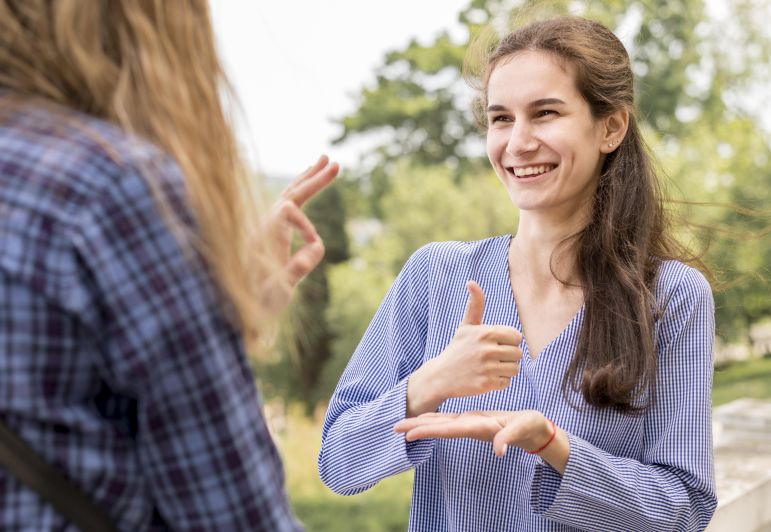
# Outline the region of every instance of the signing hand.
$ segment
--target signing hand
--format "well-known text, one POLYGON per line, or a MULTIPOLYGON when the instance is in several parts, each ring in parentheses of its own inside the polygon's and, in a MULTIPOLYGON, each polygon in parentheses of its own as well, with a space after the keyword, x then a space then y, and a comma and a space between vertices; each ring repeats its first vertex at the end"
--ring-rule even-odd
POLYGON ((434 410, 447 398, 469 396, 507 388, 511 378, 519 374, 519 361, 523 355, 519 345, 522 339, 521 333, 512 327, 500 325, 482 325, 484 307, 484 294, 480 286, 474 281, 468 281, 469 297, 464 317, 453 338, 446 348, 435 358, 428 361, 409 377, 407 393, 407 416, 414 416, 434 410))
POLYGON ((485 441, 492 441, 497 433, 505 427, 512 412, 498 411, 470 411, 461 413, 426 413, 416 417, 404 419, 395 425, 394 430, 400 433, 405 433, 405 440, 410 441, 428 438, 470 438, 485 441))
POLYGON ((322 156, 315 164, 298 177, 285 189, 266 215, 257 237, 265 240, 271 252, 278 262, 279 270, 265 280, 263 292, 265 306, 276 313, 284 309, 290 300, 295 286, 320 263, 324 255, 324 245, 313 224, 301 209, 304 203, 317 194, 334 180, 339 170, 339 165, 322 156), (296 230, 304 241, 303 245, 292 254, 292 245, 293 235, 296 230))
POLYGON ((541 450, 541 456, 560 472, 564 472, 569 452, 569 444, 566 434, 558 429, 540 412, 533 410, 524 411, 473 411, 461 413, 429 413, 400 421, 394 428, 395 432, 404 433, 407 441, 429 438, 469 438, 493 442, 493 450, 497 456, 503 456, 510 444, 531 452, 541 450))

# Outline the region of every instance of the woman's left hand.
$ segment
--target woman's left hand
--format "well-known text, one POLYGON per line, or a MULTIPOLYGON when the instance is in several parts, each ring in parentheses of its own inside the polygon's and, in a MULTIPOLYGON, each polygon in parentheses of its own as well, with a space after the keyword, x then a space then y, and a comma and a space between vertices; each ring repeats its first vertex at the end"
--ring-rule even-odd
POLYGON ((493 442, 493 450, 497 456, 504 456, 509 445, 514 445, 528 452, 537 451, 549 443, 539 454, 556 469, 563 473, 569 453, 569 443, 566 434, 558 428, 540 412, 533 410, 524 411, 472 411, 460 413, 428 413, 412 418, 404 419, 395 425, 394 430, 405 435, 407 441, 429 438, 468 438, 493 442))

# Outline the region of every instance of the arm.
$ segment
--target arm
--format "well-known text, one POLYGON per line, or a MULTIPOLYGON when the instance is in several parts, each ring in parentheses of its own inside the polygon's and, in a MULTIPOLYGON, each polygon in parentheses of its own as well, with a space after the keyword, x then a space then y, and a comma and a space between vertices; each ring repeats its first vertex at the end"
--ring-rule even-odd
MULTIPOLYGON (((173 528, 208 530, 298 530, 285 496, 280 460, 261 413, 261 406, 238 332, 225 320, 221 295, 197 255, 183 251, 166 226, 143 179, 129 167, 106 189, 83 216, 76 244, 85 270, 96 290, 103 326, 101 372, 112 389, 136 399, 136 453, 147 485, 148 497, 165 521, 173 528)), ((155 171, 164 188, 175 190, 173 206, 192 232, 192 223, 184 208, 182 177, 173 161, 156 164, 145 163, 142 169, 155 171)))
POLYGON ((711 430, 712 351, 714 335, 714 306, 708 284, 696 270, 689 269, 675 290, 658 325, 659 364, 656 402, 646 416, 645 440, 640 460, 614 456, 570 434, 570 454, 563 477, 545 463, 537 466, 533 484, 532 499, 534 511, 549 519, 572 526, 597 530, 643 529, 648 530, 702 530, 707 526, 716 506, 711 430))
POLYGON ((507 445, 515 445, 527 451, 540 453, 540 460, 535 469, 531 495, 532 510, 548 519, 576 528, 594 530, 701 530, 707 526, 716 506, 711 433, 712 346, 714 335, 714 309, 709 286, 699 273, 690 269, 675 291, 658 326, 659 367, 657 377, 657 399, 646 417, 644 440, 639 458, 615 456, 557 427, 552 431, 550 422, 538 411, 495 412, 431 413, 397 423, 396 431, 405 432, 407 441, 418 441, 422 438, 470 438, 492 441, 496 455, 505 455, 507 445))
POLYGON ((318 461, 319 473, 324 483, 337 493, 354 494, 367 489, 383 478, 410 469, 430 457, 433 446, 433 441, 406 443, 402 436, 393 432, 392 426, 405 415, 408 377, 423 361, 428 318, 428 275, 430 246, 417 251, 407 263, 389 291, 341 377, 330 403, 323 428, 321 449, 318 461))

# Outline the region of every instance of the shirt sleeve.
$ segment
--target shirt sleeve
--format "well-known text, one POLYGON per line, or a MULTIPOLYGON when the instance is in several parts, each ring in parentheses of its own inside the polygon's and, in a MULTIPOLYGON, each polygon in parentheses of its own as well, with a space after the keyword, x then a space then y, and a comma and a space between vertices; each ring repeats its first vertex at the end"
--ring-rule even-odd
POLYGON ((415 467, 430 457, 433 451, 434 440, 425 440, 407 443, 403 434, 394 433, 393 426, 406 416, 406 392, 409 375, 423 363, 428 317, 428 274, 430 245, 419 249, 409 260, 391 287, 354 353, 340 380, 329 405, 322 433, 322 445, 318 461, 319 474, 328 487, 339 494, 352 495, 370 488, 380 480, 415 467))
POLYGON ((673 293, 658 324, 658 353, 657 400, 646 416, 644 449, 640 460, 614 456, 570 434, 570 455, 563 477, 543 462, 537 464, 531 496, 534 511, 551 520, 582 529, 617 531, 624 530, 692 531, 706 528, 716 507, 711 420, 711 395, 713 370, 714 304, 708 283, 697 270, 689 268, 673 293))
POLYGON ((176 163, 167 159, 142 163, 139 170, 129 168, 103 189, 83 217, 75 243, 86 276, 94 288, 100 321, 104 379, 116 391, 137 399, 136 446, 148 492, 161 516, 173 529, 198 530, 298 530, 287 501, 280 459, 261 413, 261 405, 239 333, 224 317, 222 299, 201 258, 191 249, 185 249, 171 232, 142 174, 152 173, 154 181, 169 195, 169 205, 188 231, 196 232, 186 208, 183 179, 176 163))

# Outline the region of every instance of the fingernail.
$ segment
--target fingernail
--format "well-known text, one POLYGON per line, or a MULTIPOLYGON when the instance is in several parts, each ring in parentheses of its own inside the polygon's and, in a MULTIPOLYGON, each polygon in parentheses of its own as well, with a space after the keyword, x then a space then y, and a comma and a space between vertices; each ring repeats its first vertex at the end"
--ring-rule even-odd
POLYGON ((508 448, 507 444, 504 444, 502 448, 502 450, 501 457, 505 456, 508 448))

